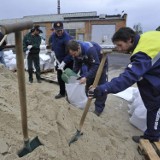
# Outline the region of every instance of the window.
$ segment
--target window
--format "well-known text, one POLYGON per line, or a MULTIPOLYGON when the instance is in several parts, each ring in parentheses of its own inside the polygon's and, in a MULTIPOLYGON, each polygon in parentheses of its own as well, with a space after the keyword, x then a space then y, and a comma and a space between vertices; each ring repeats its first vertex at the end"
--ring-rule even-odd
POLYGON ((84 34, 78 34, 78 40, 83 41, 84 41, 84 34))
POLYGON ((102 44, 100 43, 108 44, 112 44, 112 40, 111 39, 113 35, 115 32, 115 30, 116 26, 114 25, 109 25, 104 24, 100 25, 92 25, 92 36, 91 41, 98 42, 96 43, 102 44))
POLYGON ((64 30, 70 34, 68 35, 70 35, 74 38, 72 39, 76 39, 76 29, 66 29, 64 30))

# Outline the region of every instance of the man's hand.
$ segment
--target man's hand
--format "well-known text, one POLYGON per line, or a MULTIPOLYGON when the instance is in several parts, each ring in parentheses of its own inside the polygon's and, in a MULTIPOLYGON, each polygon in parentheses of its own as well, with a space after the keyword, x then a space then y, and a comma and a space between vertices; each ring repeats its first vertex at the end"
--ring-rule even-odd
POLYGON ((58 66, 59 71, 60 70, 63 70, 66 64, 63 60, 58 66))
POLYGON ((79 79, 79 83, 81 84, 85 84, 86 82, 86 77, 83 77, 79 79))

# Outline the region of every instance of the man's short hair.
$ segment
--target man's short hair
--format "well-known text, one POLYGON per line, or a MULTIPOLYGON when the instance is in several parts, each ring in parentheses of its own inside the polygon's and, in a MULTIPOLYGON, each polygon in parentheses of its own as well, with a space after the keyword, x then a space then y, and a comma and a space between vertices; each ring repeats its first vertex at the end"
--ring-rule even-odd
POLYGON ((79 45, 79 43, 75 40, 70 40, 67 44, 67 50, 69 50, 78 51, 79 45))
POLYGON ((119 40, 122 41, 126 42, 131 38, 133 41, 136 34, 131 28, 127 27, 123 27, 121 28, 114 34, 112 38, 112 42, 119 41, 119 40))
POLYGON ((41 30, 39 25, 35 25, 31 30, 31 32, 34 32, 36 30, 40 32, 38 33, 43 33, 43 31, 41 30))

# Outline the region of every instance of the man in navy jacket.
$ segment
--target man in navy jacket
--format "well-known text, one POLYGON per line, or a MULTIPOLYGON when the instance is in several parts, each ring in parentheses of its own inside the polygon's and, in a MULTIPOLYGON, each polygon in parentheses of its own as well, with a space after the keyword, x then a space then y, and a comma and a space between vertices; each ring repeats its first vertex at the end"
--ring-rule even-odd
MULTIPOLYGON (((70 54, 74 59, 74 65, 73 69, 77 74, 80 70, 81 75, 80 80, 81 85, 86 83, 86 93, 88 93, 89 86, 93 84, 96 74, 97 71, 102 57, 101 50, 101 48, 97 43, 93 42, 84 42, 80 41, 70 40, 67 46, 70 54)), ((107 98, 107 95, 102 95, 104 96, 98 97, 96 98, 95 103, 95 109, 94 113, 98 116, 100 116, 100 115, 104 109, 105 105, 105 102, 107 98)), ((107 59, 106 57, 106 62, 103 69, 102 74, 100 78, 99 84, 104 84, 108 78, 107 76, 108 66, 107 59)))
POLYGON ((57 71, 57 77, 60 89, 59 93, 55 96, 55 99, 59 99, 60 98, 65 97, 65 92, 66 94, 65 87, 65 82, 61 79, 62 71, 63 69, 68 68, 72 69, 73 65, 73 60, 71 56, 67 54, 66 50, 66 46, 69 40, 73 38, 63 29, 63 23, 61 22, 55 22, 54 25, 54 31, 50 39, 50 41, 52 45, 52 49, 55 53, 55 55, 60 64, 57 63, 56 69, 57 71))
POLYGON ((100 85, 94 89, 95 88, 90 87, 89 94, 91 98, 102 96, 102 95, 112 93, 117 93, 126 89, 131 86, 136 82, 141 96, 145 106, 147 110, 147 128, 142 136, 133 136, 132 138, 135 142, 139 143, 140 139, 147 139, 152 142, 159 141, 160 135, 160 31, 153 31, 147 32, 139 36, 131 28, 126 27, 120 29, 113 35, 112 39, 113 43, 117 46, 117 50, 122 52, 131 53, 130 62, 124 71, 124 72, 119 75, 119 77, 113 78, 110 82, 106 82, 105 84, 100 85))

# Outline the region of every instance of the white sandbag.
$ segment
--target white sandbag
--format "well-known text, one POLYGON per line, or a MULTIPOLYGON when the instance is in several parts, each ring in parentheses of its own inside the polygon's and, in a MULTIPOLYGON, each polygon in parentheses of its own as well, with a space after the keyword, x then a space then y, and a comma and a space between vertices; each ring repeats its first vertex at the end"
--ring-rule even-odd
POLYGON ((46 43, 44 39, 41 39, 41 45, 46 45, 46 43))
POLYGON ((133 93, 136 89, 137 91, 137 88, 131 87, 128 88, 123 91, 116 94, 114 94, 114 95, 122 98, 129 102, 132 102, 133 100, 133 93))
POLYGON ((146 115, 147 111, 144 105, 138 89, 139 88, 130 87, 129 88, 123 91, 116 94, 114 94, 114 95, 122 98, 128 101, 129 112, 128 110, 128 112, 131 116, 129 120, 130 123, 139 129, 144 132, 145 131, 147 127, 146 126, 146 115))
POLYGON ((137 87, 136 89, 134 89, 132 93, 133 95, 133 101, 129 102, 128 106, 129 108, 128 114, 129 113, 131 115, 132 115, 136 108, 142 105, 144 105, 141 97, 139 91, 137 87))
POLYGON ((50 69, 54 69, 55 71, 55 64, 53 63, 49 63, 49 67, 50 69))
POLYGON ((12 54, 14 54, 12 50, 6 50, 5 52, 4 50, 4 55, 7 55, 5 56, 12 54))
POLYGON ((40 45, 40 50, 46 50, 46 45, 44 44, 42 45, 40 45))
POLYGON ((69 84, 65 84, 66 88, 66 89, 68 100, 72 105, 78 108, 83 109, 85 106, 87 101, 87 97, 85 91, 85 84, 73 83, 67 83, 69 84))
POLYGON ((10 64, 6 64, 9 66, 6 66, 10 69, 9 70, 13 71, 17 70, 16 59, 12 59, 9 63, 10 64))
POLYGON ((42 59, 44 61, 50 60, 50 56, 45 54, 39 54, 40 59, 42 59))
POLYGON ((4 51, 4 58, 10 60, 15 59, 16 58, 16 54, 14 54, 12 50, 8 50, 10 51, 4 51))
POLYGON ((130 123, 137 127, 139 129, 144 132, 147 128, 146 123, 146 119, 147 111, 144 105, 142 105, 144 104, 140 105, 137 107, 136 108, 133 113, 131 117, 130 118, 130 123))
POLYGON ((45 71, 50 69, 50 65, 48 61, 47 60, 44 64, 43 69, 45 71))

